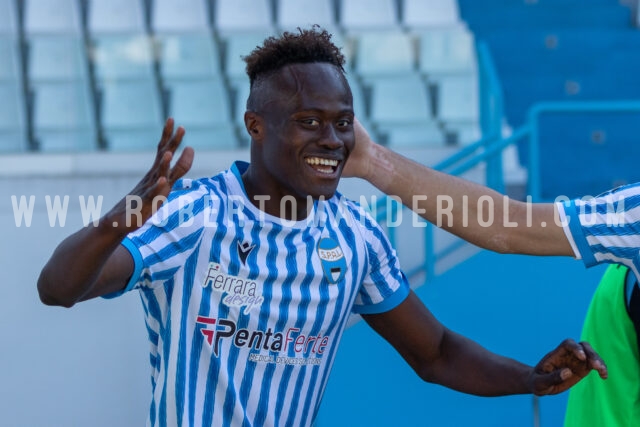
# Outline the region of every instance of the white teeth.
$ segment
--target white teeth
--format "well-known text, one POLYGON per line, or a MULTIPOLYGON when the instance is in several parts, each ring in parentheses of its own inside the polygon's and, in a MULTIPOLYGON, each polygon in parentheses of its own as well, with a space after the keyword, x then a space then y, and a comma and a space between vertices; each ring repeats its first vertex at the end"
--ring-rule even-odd
POLYGON ((337 167, 338 165, 338 161, 336 160, 319 158, 317 157, 306 158, 306 162, 311 165, 322 165, 326 166, 337 167))

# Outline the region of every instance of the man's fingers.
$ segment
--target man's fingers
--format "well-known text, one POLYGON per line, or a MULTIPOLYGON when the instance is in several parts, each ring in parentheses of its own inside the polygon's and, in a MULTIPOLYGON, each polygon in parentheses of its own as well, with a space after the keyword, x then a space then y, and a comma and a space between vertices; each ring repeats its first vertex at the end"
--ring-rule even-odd
POLYGON ((538 395, 555 394, 563 391, 570 387, 575 382, 564 383, 571 380, 574 376, 574 373, 568 368, 564 368, 562 369, 557 369, 549 373, 541 374, 538 375, 535 381, 534 388, 534 393, 538 395))
POLYGON ((591 368, 597 371, 602 379, 606 379, 608 376, 608 370, 604 361, 595 351, 588 342, 581 342, 581 346, 582 346, 587 357, 587 359, 591 368))
POLYGON ((583 348, 583 346, 572 339, 566 339, 561 344, 569 353, 574 355, 577 359, 583 361, 587 360, 587 357, 583 348))
POLYGON ((190 169, 192 165, 194 157, 194 152, 193 148, 189 147, 185 147, 181 155, 170 172, 169 178, 172 183, 184 176, 190 169))
POLYGON ((167 149, 173 152, 177 149, 180 144, 181 143, 185 133, 185 129, 181 126, 179 126, 175 133, 169 142, 167 149))
POLYGON ((167 141, 169 141, 171 137, 173 134, 174 126, 174 122, 173 118, 168 118, 165 123, 162 134, 161 139, 159 144, 160 148, 165 145, 167 141))
POLYGON ((173 157, 173 153, 169 151, 165 151, 162 156, 160 163, 158 166, 158 177, 164 177, 168 180, 170 168, 171 161, 173 157))

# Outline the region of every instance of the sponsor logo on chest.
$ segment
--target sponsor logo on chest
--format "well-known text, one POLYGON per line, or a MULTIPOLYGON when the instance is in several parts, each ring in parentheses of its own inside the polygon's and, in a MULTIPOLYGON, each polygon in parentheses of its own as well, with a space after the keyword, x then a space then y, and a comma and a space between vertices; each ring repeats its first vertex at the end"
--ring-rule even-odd
POLYGON ((207 276, 202 284, 203 288, 209 288, 224 295, 222 299, 223 304, 232 307, 244 307, 244 313, 247 314, 255 307, 259 307, 264 301, 264 297, 260 294, 260 290, 255 280, 230 275, 222 271, 222 266, 214 262, 209 263, 207 276))

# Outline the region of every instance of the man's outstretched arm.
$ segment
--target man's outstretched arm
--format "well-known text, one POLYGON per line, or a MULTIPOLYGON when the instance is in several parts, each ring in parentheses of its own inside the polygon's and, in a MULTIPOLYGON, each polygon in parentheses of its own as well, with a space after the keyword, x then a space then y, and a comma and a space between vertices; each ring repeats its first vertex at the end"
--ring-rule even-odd
POLYGON ((60 243, 42 270, 38 280, 38 291, 43 304, 70 307, 77 302, 123 290, 134 270, 134 264, 131 254, 120 244, 128 233, 142 226, 155 210, 154 201, 159 196, 167 196, 176 180, 182 177, 190 168, 193 160, 193 150, 187 147, 173 167, 170 166, 172 158, 184 135, 184 129, 180 128, 174 133, 174 122, 170 118, 165 125, 153 166, 127 197, 118 202, 107 214, 100 219, 97 227, 91 224, 68 237, 60 243), (129 204, 133 198, 140 204, 140 217, 134 215, 129 217, 131 210, 129 204))
POLYGON ((355 176, 365 179, 386 194, 399 197, 405 205, 427 220, 480 247, 501 253, 514 253, 536 255, 555 255, 574 256, 574 252, 556 216, 556 207, 551 203, 541 203, 529 204, 509 199, 504 195, 479 184, 434 170, 373 142, 361 124, 355 121, 356 147, 345 167, 345 176, 355 176), (494 218, 490 223, 487 218, 494 218))
POLYGON ((587 343, 577 343, 571 340, 565 340, 555 349, 543 357, 535 367, 528 366, 512 359, 492 353, 473 341, 445 328, 429 311, 412 291, 405 301, 395 308, 387 312, 373 315, 362 315, 366 322, 393 346, 423 380, 441 385, 466 393, 484 396, 495 396, 532 393, 538 395, 556 394, 566 390, 578 382, 592 370, 597 370, 601 378, 607 378, 607 368, 602 360, 587 343))

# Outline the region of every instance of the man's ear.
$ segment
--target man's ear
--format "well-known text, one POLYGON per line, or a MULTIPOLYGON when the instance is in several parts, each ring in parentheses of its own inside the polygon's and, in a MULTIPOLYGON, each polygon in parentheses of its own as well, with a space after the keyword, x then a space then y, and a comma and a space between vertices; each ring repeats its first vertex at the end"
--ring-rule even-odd
POLYGON ((244 115, 244 120, 246 129, 249 134, 251 139, 255 141, 261 141, 264 137, 264 121, 262 117, 254 112, 250 111, 246 111, 244 115))

